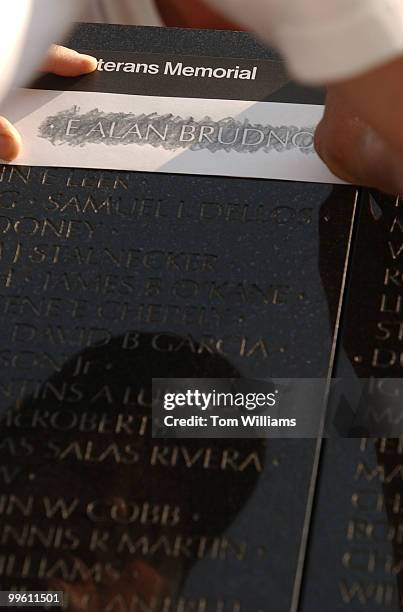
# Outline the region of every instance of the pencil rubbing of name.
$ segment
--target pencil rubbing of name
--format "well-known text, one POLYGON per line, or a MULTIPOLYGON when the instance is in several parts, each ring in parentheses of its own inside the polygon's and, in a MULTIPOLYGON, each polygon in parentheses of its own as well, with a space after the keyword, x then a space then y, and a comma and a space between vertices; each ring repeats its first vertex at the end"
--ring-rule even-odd
POLYGON ((275 151, 279 153, 295 149, 307 154, 314 154, 314 126, 302 127, 291 125, 274 126, 250 123, 247 118, 241 121, 228 117, 217 121, 207 116, 201 120, 196 120, 192 117, 184 118, 171 114, 161 115, 157 113, 146 114, 120 113, 106 113, 98 109, 94 109, 84 114, 80 114, 80 107, 75 106, 45 119, 39 127, 39 136, 50 141, 54 145, 65 144, 76 147, 82 147, 88 144, 102 144, 110 146, 121 144, 130 145, 149 145, 172 150, 179 149, 219 151, 250 153, 261 151, 268 152, 275 151))

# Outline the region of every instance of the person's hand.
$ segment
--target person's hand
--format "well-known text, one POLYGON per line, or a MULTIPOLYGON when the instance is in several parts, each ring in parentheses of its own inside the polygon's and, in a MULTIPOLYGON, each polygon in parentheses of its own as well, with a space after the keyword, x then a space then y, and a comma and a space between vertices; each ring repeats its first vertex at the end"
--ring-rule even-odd
MULTIPOLYGON (((78 53, 67 48, 54 45, 50 50, 42 69, 44 71, 67 77, 74 77, 93 72, 97 66, 97 60, 90 56, 78 53)), ((20 135, 13 125, 4 117, 0 117, 0 159, 7 161, 13 161, 19 154, 22 147, 22 143, 20 135)))
POLYGON ((355 79, 329 87, 324 117, 317 130, 315 140, 317 152, 333 173, 349 182, 375 188, 394 195, 403 193, 403 57, 355 79))

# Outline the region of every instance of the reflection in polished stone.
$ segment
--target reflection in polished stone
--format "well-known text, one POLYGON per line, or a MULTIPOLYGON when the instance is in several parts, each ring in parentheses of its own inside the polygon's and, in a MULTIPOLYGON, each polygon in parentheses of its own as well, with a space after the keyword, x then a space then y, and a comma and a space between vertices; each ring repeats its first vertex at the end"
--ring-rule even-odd
POLYGON ((5 239, 1 302, 4 344, 0 382, 5 414, 1 449, 2 588, 58 586, 71 595, 69 609, 113 610, 115 595, 141 610, 145 601, 152 611, 170 612, 196 601, 199 610, 229 612, 266 610, 268 595, 276 600, 276 612, 288 612, 294 585, 315 450, 315 440, 274 440, 266 447, 258 441, 188 441, 182 444, 151 439, 148 427, 148 386, 154 377, 327 376, 355 194, 350 188, 234 180, 73 171, 5 168, 3 175, 3 202, 8 204, 1 221, 5 239), (322 256, 331 245, 331 265, 325 266, 325 294, 318 269, 319 236, 322 256))
MULTIPOLYGON (((63 590, 69 597, 69 610, 106 610, 121 598, 127 609, 169 609, 168 601, 179 593, 187 574, 195 563, 206 558, 223 562, 229 557, 242 559, 246 553, 243 545, 225 537, 225 531, 248 501, 264 468, 264 443, 255 440, 233 441, 226 440, 194 441, 153 441, 149 435, 151 390, 150 363, 156 376, 169 377, 174 373, 186 377, 205 375, 232 377, 238 374, 221 356, 193 353, 186 344, 176 353, 155 352, 152 334, 141 334, 137 340, 138 346, 125 346, 124 337, 114 338, 106 347, 90 348, 75 357, 44 384, 38 397, 28 398, 15 410, 7 414, 3 428, 2 450, 14 448, 18 463, 10 459, 7 465, 13 484, 3 489, 0 506, 4 519, 1 531, 2 549, 3 587, 63 590), (22 551, 16 555, 18 545, 22 551)), ((172 336, 168 341, 177 342, 182 339, 172 336)))

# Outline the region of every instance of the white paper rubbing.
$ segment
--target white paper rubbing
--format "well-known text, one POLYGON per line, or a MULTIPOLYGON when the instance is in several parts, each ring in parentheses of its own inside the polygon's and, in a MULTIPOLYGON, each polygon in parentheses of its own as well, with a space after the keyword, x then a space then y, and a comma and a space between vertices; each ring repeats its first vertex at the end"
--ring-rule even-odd
POLYGON ((206 175, 330 183, 342 183, 331 173, 315 153, 313 145, 313 133, 323 114, 323 106, 315 105, 189 98, 146 96, 120 94, 18 89, 10 99, 3 113, 16 125, 23 138, 24 152, 14 163, 33 166, 51 166, 206 175))

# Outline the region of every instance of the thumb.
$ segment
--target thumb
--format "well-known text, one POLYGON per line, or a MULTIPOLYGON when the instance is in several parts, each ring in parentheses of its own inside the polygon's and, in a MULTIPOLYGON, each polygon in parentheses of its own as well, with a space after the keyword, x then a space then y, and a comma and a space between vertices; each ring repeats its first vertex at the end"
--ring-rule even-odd
MULTIPOLYGON (((64 47, 53 45, 50 50, 43 66, 42 70, 62 76, 69 77, 79 76, 85 74, 95 71, 97 67, 97 62, 96 58, 75 51, 64 47)), ((18 157, 22 147, 22 143, 20 135, 13 125, 5 117, 0 117, 0 159, 7 161, 11 161, 18 157)))
POLYGON ((21 137, 18 132, 10 122, 5 117, 0 117, 0 159, 7 161, 11 161, 17 157, 21 151, 22 145, 21 137))
POLYGON ((329 92, 327 98, 324 116, 317 128, 315 136, 315 147, 318 154, 333 173, 348 182, 375 188, 388 193, 395 194, 402 192, 403 184, 403 158, 400 152, 395 151, 371 126, 358 116, 348 105, 342 97, 329 92))
POLYGON ((97 67, 97 59, 89 55, 79 53, 73 50, 61 46, 53 45, 50 49, 46 60, 42 67, 43 71, 66 77, 75 77, 95 71, 97 67))

